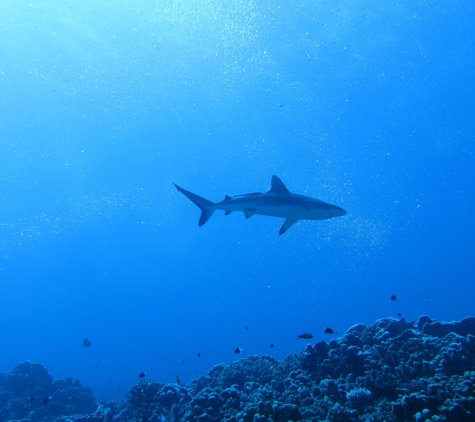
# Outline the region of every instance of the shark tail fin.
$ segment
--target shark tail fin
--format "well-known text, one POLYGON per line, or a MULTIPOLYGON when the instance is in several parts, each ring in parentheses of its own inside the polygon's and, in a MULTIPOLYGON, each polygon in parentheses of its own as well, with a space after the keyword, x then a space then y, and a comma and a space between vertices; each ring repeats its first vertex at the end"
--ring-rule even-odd
POLYGON ((174 184, 178 191, 185 195, 189 199, 197 206, 199 207, 202 213, 201 214, 198 224, 201 228, 210 218, 215 210, 214 203, 206 199, 186 190, 175 184, 174 184))

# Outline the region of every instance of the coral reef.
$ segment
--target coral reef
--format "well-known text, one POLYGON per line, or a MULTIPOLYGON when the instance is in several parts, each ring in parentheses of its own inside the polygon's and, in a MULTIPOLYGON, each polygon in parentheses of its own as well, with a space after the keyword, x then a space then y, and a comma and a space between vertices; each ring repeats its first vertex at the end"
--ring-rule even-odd
POLYGON ((7 374, 0 373, 0 421, 21 420, 41 421, 56 416, 79 414, 89 414, 97 409, 96 401, 90 389, 82 387, 78 380, 74 381, 70 378, 53 382, 52 378, 41 364, 26 361, 15 366, 11 372, 7 374))
POLYGON ((0 422, 10 420, 61 422, 103 422, 152 422, 173 421, 206 422, 221 421, 236 422, 341 421, 355 422, 400 421, 475 421, 475 318, 466 318, 458 322, 441 323, 424 316, 415 324, 391 318, 380 319, 370 326, 358 323, 337 339, 306 346, 302 352, 279 362, 269 356, 248 356, 231 365, 217 365, 185 387, 175 384, 164 384, 143 380, 131 389, 126 401, 120 405, 95 401, 90 391, 71 379, 53 382, 43 366, 26 362, 16 366, 10 374, 0 374, 0 422), (42 397, 51 397, 49 406, 41 406, 42 397))

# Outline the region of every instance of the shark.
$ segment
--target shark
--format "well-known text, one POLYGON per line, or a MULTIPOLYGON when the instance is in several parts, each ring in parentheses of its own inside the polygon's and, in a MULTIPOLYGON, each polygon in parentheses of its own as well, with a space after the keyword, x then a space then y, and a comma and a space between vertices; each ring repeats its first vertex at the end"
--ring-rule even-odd
POLYGON ((267 216, 284 218, 285 220, 279 231, 279 235, 283 234, 293 225, 300 220, 324 220, 347 215, 346 211, 338 206, 307 196, 290 192, 279 177, 273 175, 271 181, 271 187, 266 193, 251 193, 233 196, 233 197, 226 195, 224 199, 220 202, 214 203, 183 188, 175 184, 176 189, 180 192, 201 209, 201 215, 198 224, 201 227, 207 222, 216 210, 220 210, 225 211, 225 216, 235 212, 243 212, 247 220, 255 214, 267 216))

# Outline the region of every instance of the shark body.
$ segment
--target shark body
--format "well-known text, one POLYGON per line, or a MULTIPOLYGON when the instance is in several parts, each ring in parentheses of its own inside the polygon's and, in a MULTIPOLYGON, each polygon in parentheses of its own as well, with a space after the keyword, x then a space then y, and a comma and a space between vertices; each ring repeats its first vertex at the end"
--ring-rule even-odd
POLYGON ((286 218, 279 232, 279 236, 283 234, 294 224, 300 220, 322 220, 345 215, 347 213, 344 209, 317 199, 302 195, 291 193, 280 179, 275 174, 272 178, 270 190, 264 193, 252 193, 240 195, 232 197, 226 195, 224 200, 220 202, 214 203, 193 193, 186 190, 175 184, 176 188, 201 209, 201 215, 198 224, 200 227, 205 224, 216 210, 224 210, 226 216, 236 211, 243 212, 247 219, 256 214, 275 217, 286 218))

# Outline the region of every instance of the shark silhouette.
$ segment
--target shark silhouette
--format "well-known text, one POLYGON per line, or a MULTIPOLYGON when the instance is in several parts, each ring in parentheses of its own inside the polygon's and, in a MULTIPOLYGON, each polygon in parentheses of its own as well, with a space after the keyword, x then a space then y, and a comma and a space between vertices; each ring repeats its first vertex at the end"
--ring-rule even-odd
POLYGON ((200 227, 205 224, 216 210, 223 210, 227 216, 235 211, 242 211, 247 219, 256 214, 285 218, 285 220, 279 232, 279 236, 283 234, 294 224, 299 220, 322 220, 340 216, 344 216, 347 212, 343 209, 339 207, 311 197, 292 193, 288 190, 279 177, 272 175, 271 186, 269 191, 265 193, 252 193, 240 195, 232 197, 226 195, 223 201, 215 203, 186 190, 175 184, 176 188, 201 209, 201 215, 198 224, 200 227))

